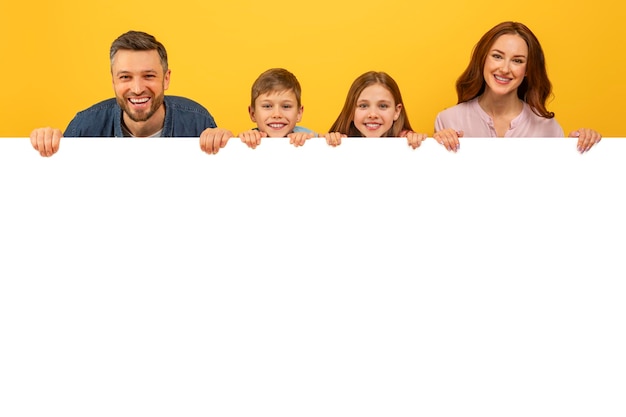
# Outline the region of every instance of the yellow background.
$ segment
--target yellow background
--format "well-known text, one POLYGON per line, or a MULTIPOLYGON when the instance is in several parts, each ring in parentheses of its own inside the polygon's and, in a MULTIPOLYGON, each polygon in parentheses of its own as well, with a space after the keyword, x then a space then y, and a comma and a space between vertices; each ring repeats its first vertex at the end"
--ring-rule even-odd
POLYGON ((324 133, 338 115, 352 80, 367 70, 387 71, 399 83, 413 129, 431 134, 437 112, 456 103, 455 80, 467 65, 472 48, 483 33, 502 20, 516 20, 527 24, 540 40, 546 54, 549 75, 553 85, 554 100, 548 105, 566 132, 583 126, 597 129, 605 136, 626 136, 624 124, 626 88, 624 73, 626 66, 624 23, 626 13, 613 1, 531 1, 507 3, 488 1, 356 1, 318 0, 309 2, 287 1, 154 1, 149 2, 64 0, 52 2, 20 2, 0 0, 0 75, 3 82, 0 116, 0 137, 26 137, 34 127, 53 126, 63 130, 76 112, 113 95, 109 70, 108 54, 111 41, 127 30, 143 30, 156 36, 167 47, 172 76, 168 93, 192 98, 207 107, 219 125, 237 133, 252 126, 247 113, 251 84, 261 72, 272 67, 285 67, 297 76, 303 87, 304 116, 301 125, 324 133))

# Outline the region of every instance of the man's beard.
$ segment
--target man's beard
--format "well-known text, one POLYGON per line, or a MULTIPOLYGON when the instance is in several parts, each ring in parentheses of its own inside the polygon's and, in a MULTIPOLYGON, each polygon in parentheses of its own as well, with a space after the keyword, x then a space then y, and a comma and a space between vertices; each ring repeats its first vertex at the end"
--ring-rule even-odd
POLYGON ((135 122, 144 122, 150 119, 163 103, 163 94, 152 98, 150 108, 146 111, 137 112, 131 110, 131 106, 128 102, 128 98, 117 98, 117 101, 124 113, 126 113, 131 120, 135 122))

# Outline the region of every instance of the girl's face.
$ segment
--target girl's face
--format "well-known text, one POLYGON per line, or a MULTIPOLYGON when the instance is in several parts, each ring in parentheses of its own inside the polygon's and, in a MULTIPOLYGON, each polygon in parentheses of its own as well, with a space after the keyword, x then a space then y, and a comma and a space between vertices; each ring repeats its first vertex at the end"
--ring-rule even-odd
POLYGON ((526 74, 527 61, 528 57, 528 47, 523 38, 515 34, 506 34, 497 38, 488 54, 485 62, 483 74, 485 79, 487 90, 498 95, 505 95, 513 93, 517 94, 517 90, 523 81, 526 74))
POLYGON ((394 122, 399 117, 402 106, 400 103, 396 104, 390 91, 384 86, 380 84, 374 84, 365 88, 360 95, 357 100, 354 116, 354 126, 366 137, 382 137, 386 132, 390 130, 394 122))

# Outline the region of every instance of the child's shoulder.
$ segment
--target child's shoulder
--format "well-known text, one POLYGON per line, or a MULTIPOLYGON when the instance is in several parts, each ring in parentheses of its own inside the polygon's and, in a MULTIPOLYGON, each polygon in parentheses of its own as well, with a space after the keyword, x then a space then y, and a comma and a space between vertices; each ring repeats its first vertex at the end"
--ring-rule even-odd
POLYGON ((295 126, 293 130, 293 133, 299 133, 301 132, 306 133, 310 133, 315 134, 315 132, 314 131, 304 127, 300 126, 295 126))

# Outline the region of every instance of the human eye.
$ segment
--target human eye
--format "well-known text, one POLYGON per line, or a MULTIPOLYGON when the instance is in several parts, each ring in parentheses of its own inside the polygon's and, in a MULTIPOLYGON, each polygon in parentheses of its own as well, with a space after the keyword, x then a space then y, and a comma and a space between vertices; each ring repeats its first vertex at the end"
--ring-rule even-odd
POLYGON ((294 106, 291 104, 285 104, 281 107, 283 107, 283 109, 287 110, 292 108, 294 106))
POLYGON ((388 103, 382 103, 378 106, 382 109, 388 109, 390 107, 388 103))
POLYGON ((359 103, 357 106, 358 108, 363 109, 367 108, 369 106, 365 103, 359 103))
POLYGON ((501 55, 497 53, 493 53, 491 56, 493 57, 491 58, 497 59, 495 60, 502 59, 502 56, 501 55))
POLYGON ((271 109, 272 105, 271 107, 271 104, 267 103, 264 103, 260 106, 264 109, 271 109))
POLYGON ((514 59, 513 58, 513 62, 514 62, 518 64, 523 64, 525 63, 524 59, 518 58, 514 59))

